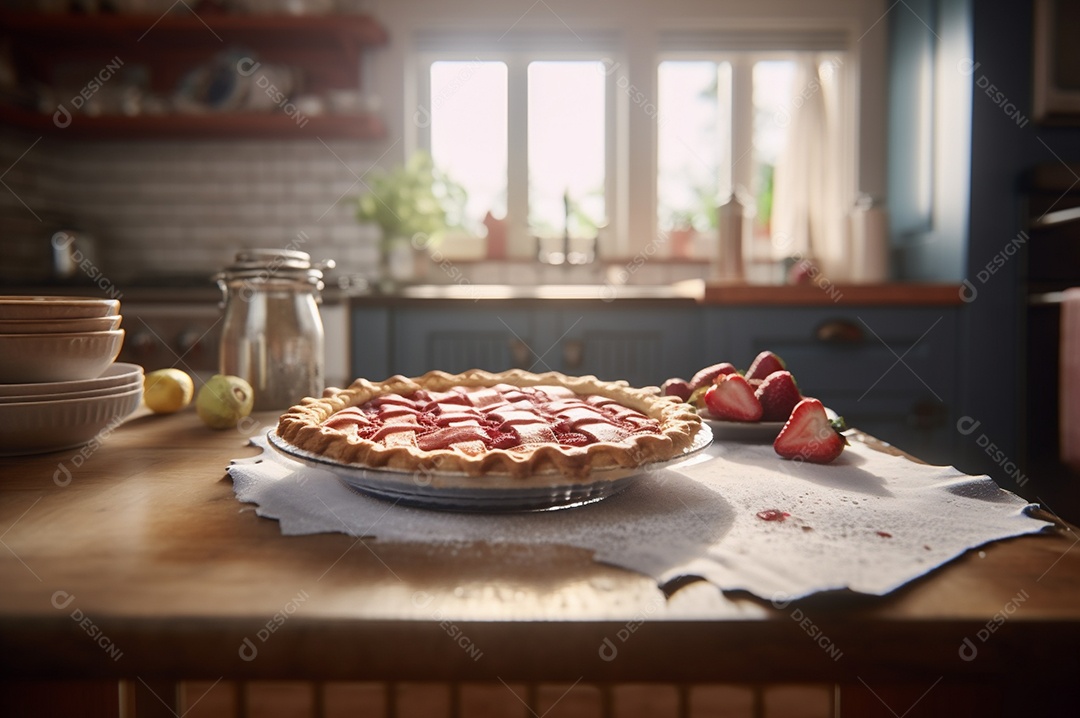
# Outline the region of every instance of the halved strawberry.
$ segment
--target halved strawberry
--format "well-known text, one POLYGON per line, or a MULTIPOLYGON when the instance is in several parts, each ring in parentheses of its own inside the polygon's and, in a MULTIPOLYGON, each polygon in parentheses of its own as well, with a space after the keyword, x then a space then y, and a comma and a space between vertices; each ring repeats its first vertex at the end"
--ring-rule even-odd
POLYGON ((802 398, 801 394, 790 372, 784 370, 771 373, 756 389, 755 393, 763 408, 762 421, 786 421, 790 416, 794 408, 802 398))
POLYGON ((817 463, 829 463, 840 455, 847 444, 847 440, 840 432, 843 423, 842 419, 830 421, 821 402, 817 399, 807 398, 799 402, 795 407, 785 425, 774 441, 774 449, 782 458, 817 463))
POLYGON ((759 353, 750 366, 745 375, 749 379, 761 379, 763 380, 776 371, 781 371, 785 369, 785 364, 782 359, 771 351, 766 350, 759 353))
POLYGON ((699 370, 691 379, 689 386, 692 392, 700 387, 712 385, 716 377, 720 375, 737 373, 737 368, 732 364, 728 362, 722 362, 699 370))
POLYGON ((705 392, 705 402, 709 412, 717 419, 742 422, 755 422, 761 420, 762 408, 751 387, 744 377, 736 373, 718 376, 714 385, 705 392))
POLYGON ((692 392, 688 382, 680 378, 670 378, 661 385, 661 393, 665 396, 675 396, 683 400, 684 402, 689 400, 692 392))

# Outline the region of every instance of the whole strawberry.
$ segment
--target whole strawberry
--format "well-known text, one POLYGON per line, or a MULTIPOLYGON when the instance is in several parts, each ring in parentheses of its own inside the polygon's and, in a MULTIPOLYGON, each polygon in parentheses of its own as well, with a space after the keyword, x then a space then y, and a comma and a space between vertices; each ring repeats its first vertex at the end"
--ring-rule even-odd
POLYGON ((790 372, 782 370, 768 375, 756 389, 755 394, 762 406, 763 412, 761 421, 786 421, 790 416, 794 408, 802 398, 801 394, 790 372))
POLYGON ((715 384, 708 389, 704 397, 707 409, 716 419, 741 422, 759 422, 762 415, 762 408, 751 387, 744 377, 738 374, 726 374, 716 377, 715 384))
POLYGON ((796 405, 784 427, 774 441, 774 451, 783 458, 818 463, 828 463, 834 460, 840 455, 847 444, 847 440, 840 432, 843 427, 843 420, 830 421, 823 406, 818 399, 808 398, 801 401, 796 405))
POLYGON ((745 375, 747 379, 764 379, 774 372, 786 369, 785 364, 782 359, 771 351, 766 350, 759 353, 750 366, 745 375))
POLYGON ((689 387, 692 392, 702 387, 711 385, 718 376, 726 374, 732 374, 737 373, 737 369, 733 364, 726 362, 722 362, 699 370, 692 378, 689 383, 689 387))
POLYGON ((668 378, 660 388, 663 396, 675 396, 683 400, 684 402, 690 399, 692 392, 688 382, 680 378, 668 378))

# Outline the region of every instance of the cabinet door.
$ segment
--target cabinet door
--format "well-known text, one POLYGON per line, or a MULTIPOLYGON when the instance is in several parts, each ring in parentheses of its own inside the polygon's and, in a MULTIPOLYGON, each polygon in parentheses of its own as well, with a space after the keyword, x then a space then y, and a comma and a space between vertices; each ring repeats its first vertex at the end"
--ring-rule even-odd
POLYGON ((524 310, 502 310, 471 306, 459 307, 455 303, 451 309, 399 308, 394 310, 391 337, 392 350, 389 369, 392 373, 416 376, 435 369, 456 373, 476 368, 492 371, 501 371, 515 367, 528 368, 534 363, 535 325, 531 312, 524 310))
POLYGON ((364 378, 373 381, 380 381, 390 376, 390 348, 388 342, 390 335, 390 310, 385 307, 376 307, 360 306, 354 304, 350 309, 349 326, 349 336, 351 379, 364 378))
POLYGON ((696 306, 678 304, 672 307, 644 306, 616 302, 602 308, 560 309, 558 322, 561 336, 558 340, 559 360, 562 371, 571 374, 591 374, 607 380, 624 379, 634 386, 654 386, 673 376, 689 377, 702 365, 704 349, 701 342, 701 316, 696 306))
POLYGON ((745 368, 757 353, 768 348, 782 356, 804 395, 816 397, 845 417, 850 425, 877 436, 931 463, 952 463, 955 440, 956 328, 958 311, 953 308, 855 308, 836 309, 814 308, 750 308, 708 311, 707 328, 729 352, 729 356, 714 358, 745 368))

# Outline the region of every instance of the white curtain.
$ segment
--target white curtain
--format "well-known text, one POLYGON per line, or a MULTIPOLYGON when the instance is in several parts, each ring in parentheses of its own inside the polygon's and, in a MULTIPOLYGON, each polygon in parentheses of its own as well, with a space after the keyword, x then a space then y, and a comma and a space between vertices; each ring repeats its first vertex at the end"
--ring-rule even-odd
POLYGON ((814 259, 827 278, 834 282, 847 280, 851 274, 847 216, 853 205, 851 142, 844 142, 845 124, 838 91, 844 79, 842 62, 837 56, 827 57, 809 57, 799 60, 793 84, 793 93, 789 106, 788 136, 785 148, 775 167, 772 222, 773 246, 778 258, 794 256, 814 259))

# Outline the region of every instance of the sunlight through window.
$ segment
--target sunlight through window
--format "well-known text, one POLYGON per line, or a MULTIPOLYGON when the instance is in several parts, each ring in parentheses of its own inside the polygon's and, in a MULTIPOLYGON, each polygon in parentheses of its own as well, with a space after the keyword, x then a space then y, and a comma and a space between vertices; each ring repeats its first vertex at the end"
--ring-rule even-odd
POLYGON ((466 230, 477 235, 483 235, 482 221, 488 211, 500 218, 507 216, 507 161, 508 155, 507 106, 507 67, 505 63, 492 61, 438 61, 431 64, 431 153, 436 166, 465 188, 467 195, 464 222, 466 230))
POLYGON ((569 205, 569 231, 572 237, 592 238, 606 219, 605 195, 605 76, 603 63, 595 61, 533 61, 528 66, 528 111, 529 225, 535 235, 544 237, 561 236, 566 228, 566 199, 569 205))

